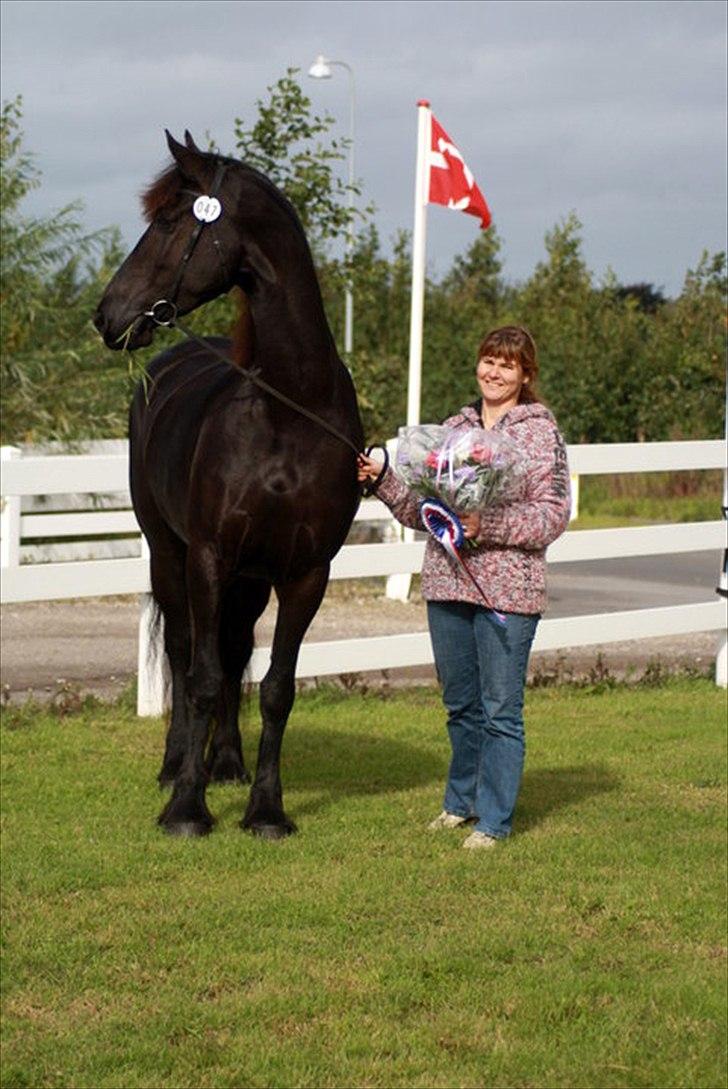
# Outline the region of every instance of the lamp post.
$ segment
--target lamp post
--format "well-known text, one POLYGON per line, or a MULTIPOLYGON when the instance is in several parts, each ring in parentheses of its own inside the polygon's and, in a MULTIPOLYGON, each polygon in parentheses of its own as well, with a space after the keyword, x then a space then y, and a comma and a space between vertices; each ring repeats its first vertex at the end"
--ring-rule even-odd
MULTIPOLYGON (((354 204, 354 135, 355 95, 353 70, 346 62, 328 59, 323 54, 319 54, 307 72, 309 76, 316 79, 332 79, 332 67, 337 66, 345 69, 349 76, 350 102, 348 164, 348 197, 349 221, 347 230, 346 251, 347 263, 351 260, 354 244, 353 208, 354 204)), ((347 277, 345 297, 345 320, 344 351, 349 357, 353 348, 353 301, 351 279, 347 277)))

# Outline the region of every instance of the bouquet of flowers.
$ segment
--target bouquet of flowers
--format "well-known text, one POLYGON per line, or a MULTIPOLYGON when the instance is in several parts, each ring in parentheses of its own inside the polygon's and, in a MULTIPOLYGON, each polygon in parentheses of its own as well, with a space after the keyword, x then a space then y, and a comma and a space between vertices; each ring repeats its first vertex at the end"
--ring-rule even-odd
POLYGON ((436 425, 420 425, 399 429, 395 471, 408 487, 423 497, 419 506, 420 518, 426 530, 438 541, 455 563, 460 565, 473 584, 484 604, 499 625, 506 625, 506 616, 494 608, 461 551, 465 545, 475 546, 473 541, 466 541, 458 513, 472 513, 505 500, 514 494, 520 473, 518 450, 505 436, 478 428, 451 429, 436 425))
POLYGON ((425 498, 438 500, 454 512, 470 513, 501 502, 514 492, 519 474, 518 452, 506 436, 476 428, 451 429, 436 424, 399 428, 395 470, 408 487, 425 498))

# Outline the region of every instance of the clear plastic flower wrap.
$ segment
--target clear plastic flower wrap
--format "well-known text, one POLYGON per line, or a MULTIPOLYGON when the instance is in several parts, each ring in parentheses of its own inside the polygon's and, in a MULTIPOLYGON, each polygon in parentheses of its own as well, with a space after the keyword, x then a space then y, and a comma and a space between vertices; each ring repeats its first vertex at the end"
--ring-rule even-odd
POLYGON ((394 470, 407 486, 421 496, 439 500, 454 512, 469 513, 506 501, 515 494, 520 476, 518 450, 506 436, 479 428, 464 428, 454 429, 428 424, 400 428, 394 470))

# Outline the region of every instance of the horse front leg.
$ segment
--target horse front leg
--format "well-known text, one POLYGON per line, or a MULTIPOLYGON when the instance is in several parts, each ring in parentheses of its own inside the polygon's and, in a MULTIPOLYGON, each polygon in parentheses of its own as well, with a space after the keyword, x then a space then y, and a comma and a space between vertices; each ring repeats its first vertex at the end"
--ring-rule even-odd
POLYGON ((205 796, 207 777, 205 766, 205 749, 209 735, 211 715, 219 699, 223 676, 219 648, 219 628, 223 573, 217 552, 212 546, 189 546, 187 554, 186 579, 192 633, 191 665, 186 687, 186 716, 183 736, 178 736, 179 767, 176 774, 171 798, 158 818, 160 825, 171 834, 186 836, 206 835, 211 829, 215 820, 207 807, 205 796))
POLYGON ((240 826, 259 836, 272 839, 282 838, 296 831, 295 823, 287 817, 283 808, 280 775, 280 754, 284 731, 295 697, 295 670, 301 642, 322 600, 328 580, 329 570, 327 566, 315 569, 299 580, 276 588, 279 604, 271 655, 271 664, 260 686, 260 701, 262 727, 255 778, 246 811, 240 826))
POLYGON ((165 651, 169 661, 172 679, 172 701, 170 721, 165 742, 164 756, 158 778, 159 787, 167 787, 173 784, 182 763, 187 733, 187 678, 190 656, 190 644, 189 623, 183 582, 181 592, 183 608, 163 608, 165 651))

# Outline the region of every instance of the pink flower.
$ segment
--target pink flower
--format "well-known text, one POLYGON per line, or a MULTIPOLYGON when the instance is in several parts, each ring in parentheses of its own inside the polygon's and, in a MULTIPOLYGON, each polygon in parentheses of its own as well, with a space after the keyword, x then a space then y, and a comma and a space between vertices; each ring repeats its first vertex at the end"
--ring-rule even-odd
POLYGON ((425 464, 429 467, 434 468, 438 467, 439 454, 435 451, 430 451, 427 455, 425 459, 425 464))
POLYGON ((488 464, 492 461, 493 452, 491 447, 485 444, 473 444, 470 451, 470 457, 474 460, 483 463, 488 464))

